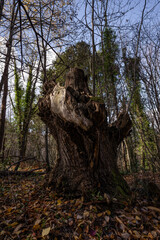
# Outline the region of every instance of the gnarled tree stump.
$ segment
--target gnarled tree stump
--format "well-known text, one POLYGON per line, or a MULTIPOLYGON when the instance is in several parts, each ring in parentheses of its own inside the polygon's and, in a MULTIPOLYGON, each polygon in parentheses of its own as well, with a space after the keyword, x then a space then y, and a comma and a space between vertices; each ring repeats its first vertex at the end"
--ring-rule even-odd
POLYGON ((57 142, 59 154, 59 158, 53 170, 50 175, 50 183, 56 188, 75 192, 84 193, 99 187, 105 192, 111 193, 115 195, 128 193, 129 189, 123 178, 120 174, 116 164, 117 149, 120 142, 128 135, 132 125, 131 121, 127 113, 121 113, 116 121, 111 126, 107 125, 107 117, 104 102, 100 99, 92 96, 88 88, 87 81, 82 70, 75 68, 70 70, 66 77, 65 87, 63 87, 53 81, 44 83, 44 97, 39 100, 39 114, 42 120, 46 123, 57 142))

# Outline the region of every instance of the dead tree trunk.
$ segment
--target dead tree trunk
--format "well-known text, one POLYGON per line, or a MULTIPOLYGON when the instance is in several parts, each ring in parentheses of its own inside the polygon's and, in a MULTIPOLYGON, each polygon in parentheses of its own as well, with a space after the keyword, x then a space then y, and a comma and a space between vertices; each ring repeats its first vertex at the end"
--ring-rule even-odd
POLYGON ((57 142, 60 157, 51 173, 49 182, 58 189, 62 189, 68 191, 74 191, 84 193, 99 187, 104 192, 108 192, 114 194, 125 194, 129 192, 129 189, 119 172, 116 161, 117 153, 117 148, 120 142, 128 135, 132 125, 128 113, 121 113, 116 121, 111 125, 107 125, 107 116, 104 102, 100 99, 92 96, 88 88, 87 81, 82 70, 76 68, 70 70, 66 77, 65 87, 60 86, 53 81, 44 83, 44 97, 39 100, 39 114, 50 130, 57 142))

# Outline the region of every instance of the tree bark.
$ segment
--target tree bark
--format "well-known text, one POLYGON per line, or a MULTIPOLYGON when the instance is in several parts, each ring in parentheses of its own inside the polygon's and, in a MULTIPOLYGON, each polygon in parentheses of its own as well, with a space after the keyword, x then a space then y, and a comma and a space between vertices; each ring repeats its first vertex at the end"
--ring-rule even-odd
POLYGON ((3 13, 4 4, 4 0, 1 0, 0 5, 0 21, 2 19, 3 13))
POLYGON ((50 170, 49 154, 49 150, 48 137, 48 128, 46 125, 45 132, 45 153, 46 167, 48 173, 50 170))
POLYGON ((86 193, 96 188, 98 188, 104 192, 110 193, 114 195, 124 195, 129 193, 129 188, 119 172, 116 159, 117 157, 117 148, 120 142, 129 134, 132 125, 128 113, 121 113, 116 121, 112 125, 107 125, 105 105, 103 100, 92 96, 88 88, 87 81, 82 70, 75 68, 70 70, 66 77, 65 87, 61 87, 53 81, 44 83, 44 97, 39 100, 39 115, 49 128, 52 135, 53 135, 57 142, 59 154, 59 158, 50 174, 49 183, 60 190, 76 192, 81 194, 86 193))
POLYGON ((8 90, 8 81, 9 69, 9 65, 11 57, 12 44, 14 32, 14 26, 17 14, 17 12, 15 9, 15 1, 13 1, 12 17, 11 20, 10 31, 9 38, 6 45, 7 47, 7 52, 6 56, 5 63, 4 71, 1 78, 0 87, 0 96, 1 98, 1 93, 3 88, 3 93, 1 110, 0 115, 0 152, 1 152, 3 144, 3 141, 5 129, 6 111, 7 100, 8 90), (4 85, 4 89, 3 87, 4 85))
POLYGON ((95 38, 94 33, 95 35, 94 28, 94 21, 95 21, 94 17, 94 13, 95 9, 94 10, 95 0, 92 0, 92 34, 91 32, 92 36, 92 71, 93 87, 93 94, 95 97, 95 84, 96 86, 95 77, 95 51, 96 53, 95 48, 95 38))

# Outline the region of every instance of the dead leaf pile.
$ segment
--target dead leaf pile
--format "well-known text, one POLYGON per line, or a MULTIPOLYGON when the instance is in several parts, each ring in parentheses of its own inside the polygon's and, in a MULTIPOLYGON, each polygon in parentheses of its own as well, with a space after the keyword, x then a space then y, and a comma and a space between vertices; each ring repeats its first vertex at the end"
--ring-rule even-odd
POLYGON ((105 239, 160 239, 160 206, 154 200, 149 202, 145 199, 137 198, 137 201, 133 203, 124 202, 120 203, 116 200, 109 205, 105 201, 106 197, 98 196, 97 201, 85 202, 83 198, 73 199, 68 199, 57 195, 57 193, 45 188, 42 184, 42 177, 36 178, 30 177, 23 179, 10 178, 0 179, 0 239, 10 240, 11 239, 31 240, 44 239, 51 239, 55 240, 62 239, 80 239, 87 240, 98 239, 96 240, 105 239))

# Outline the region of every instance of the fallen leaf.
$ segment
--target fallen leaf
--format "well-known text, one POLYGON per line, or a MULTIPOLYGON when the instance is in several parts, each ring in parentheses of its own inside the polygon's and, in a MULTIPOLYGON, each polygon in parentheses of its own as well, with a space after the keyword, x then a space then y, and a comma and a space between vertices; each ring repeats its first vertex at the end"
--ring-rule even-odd
POLYGON ((104 214, 102 213, 98 213, 97 216, 100 217, 104 214))
POLYGON ((68 223, 70 227, 71 226, 73 225, 73 219, 71 218, 72 219, 68 219, 68 223))
POLYGON ((108 205, 111 201, 110 198, 110 196, 108 194, 104 193, 104 197, 108 205))
POLYGON ((82 204, 82 199, 77 199, 75 203, 76 208, 78 205, 78 209, 80 205, 81 208, 82 204))
POLYGON ((0 233, 1 236, 5 234, 6 234, 6 233, 3 229, 0 233))
POLYGON ((109 239, 115 239, 115 236, 112 232, 109 237, 109 239))
POLYGON ((152 231, 151 233, 154 238, 158 237, 157 236, 157 235, 156 231, 152 231))
POLYGON ((120 224, 122 230, 126 230, 125 229, 129 230, 127 226, 124 224, 120 218, 116 216, 115 218, 118 223, 120 224))
POLYGON ((141 236, 138 231, 134 230, 133 229, 133 233, 135 236, 136 237, 139 239, 141 236))
POLYGON ((15 229, 13 232, 13 234, 19 234, 20 227, 21 229, 23 225, 21 224, 19 224, 15 229))
POLYGON ((73 221, 69 221, 69 226, 72 226, 73 225, 73 221))
POLYGON ((58 199, 57 201, 57 205, 61 205, 62 203, 61 199, 58 199))
POLYGON ((148 233, 148 238, 154 239, 152 238, 154 238, 152 234, 150 233, 148 233))
POLYGON ((160 209, 155 207, 150 206, 146 207, 151 210, 156 211, 160 213, 160 209))
POLYGON ((39 224, 37 224, 33 226, 33 230, 37 231, 37 230, 41 228, 39 224))
POLYGON ((43 213, 47 216, 49 215, 49 212, 48 213, 47 211, 43 213))
POLYGON ((8 214, 9 213, 14 209, 11 207, 7 209, 8 214))
POLYGON ((82 216, 78 214, 77 216, 77 220, 81 220, 83 217, 82 216))
POLYGON ((85 233, 88 233, 89 231, 89 225, 87 225, 84 230, 85 233))
POLYGON ((34 224, 35 225, 39 225, 39 224, 41 221, 41 219, 37 219, 34 224))
POLYGON ((17 223, 19 222, 14 222, 11 224, 9 224, 9 227, 14 227, 19 224, 17 223))
POLYGON ((106 216, 104 217, 106 222, 108 223, 110 219, 110 217, 108 216, 106 216))
POLYGON ((84 211, 83 216, 84 218, 88 217, 90 213, 88 211, 84 211))
POLYGON ((49 233, 51 228, 49 227, 44 229, 43 229, 42 233, 42 237, 47 236, 49 233))
POLYGON ((84 196, 81 197, 81 202, 84 202, 84 196))
POLYGON ((125 239, 129 239, 130 235, 130 234, 126 232, 127 233, 123 233, 122 232, 121 237, 125 239))
POLYGON ((111 211, 110 210, 107 210, 104 212, 108 214, 106 215, 111 215, 111 211))

